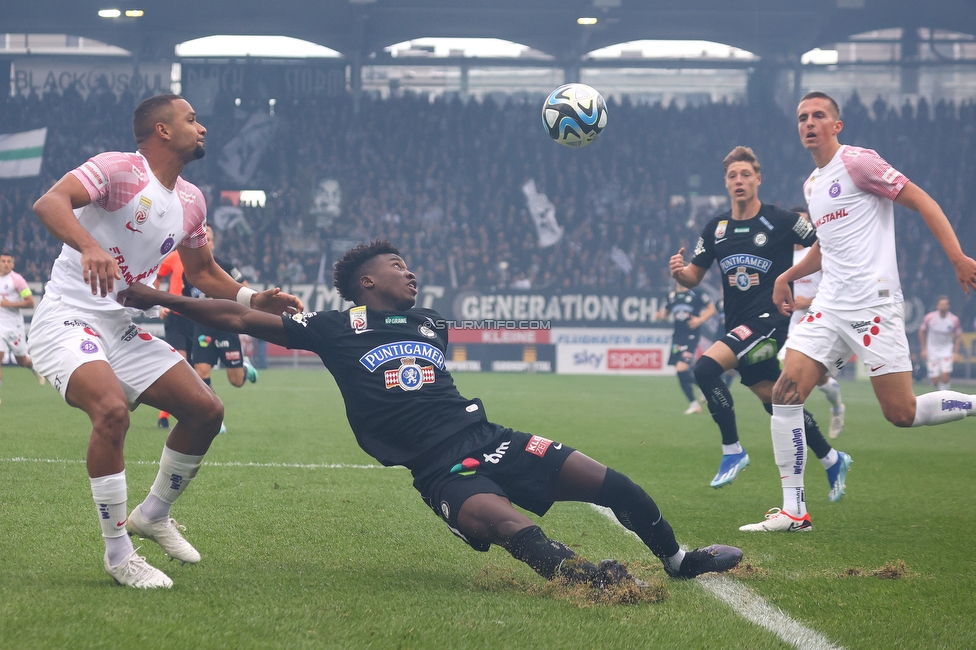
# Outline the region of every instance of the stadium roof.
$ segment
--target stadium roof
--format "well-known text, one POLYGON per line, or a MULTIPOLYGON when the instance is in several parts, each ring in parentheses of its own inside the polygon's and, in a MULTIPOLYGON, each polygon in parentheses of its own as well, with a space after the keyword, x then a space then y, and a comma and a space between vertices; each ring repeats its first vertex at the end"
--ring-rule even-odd
POLYGON ((584 53, 609 45, 641 39, 686 39, 714 41, 742 48, 773 62, 790 63, 814 47, 845 40, 848 36, 876 29, 926 27, 976 34, 976 4, 971 0, 746 0, 739 3, 715 0, 515 0, 280 0, 271 3, 266 0, 154 0, 34 0, 6 4, 2 29, 10 33, 62 33, 91 38, 124 48, 144 59, 172 57, 176 43, 214 34, 283 35, 303 39, 335 49, 349 58, 365 57, 395 43, 423 37, 494 37, 520 43, 554 56, 560 62, 577 62, 584 53), (119 18, 100 18, 98 11, 114 5, 124 13, 119 18), (579 17, 597 17, 596 25, 578 25, 579 17), (125 10, 144 10, 143 17, 125 17, 125 10))

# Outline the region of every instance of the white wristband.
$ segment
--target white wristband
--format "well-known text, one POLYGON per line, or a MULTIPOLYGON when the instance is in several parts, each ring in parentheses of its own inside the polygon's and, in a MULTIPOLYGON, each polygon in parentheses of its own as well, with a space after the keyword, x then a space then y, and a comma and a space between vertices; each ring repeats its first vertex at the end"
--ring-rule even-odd
POLYGON ((251 308, 251 299, 253 295, 257 293, 256 291, 247 287, 241 287, 236 297, 236 301, 240 304, 246 307, 251 308))

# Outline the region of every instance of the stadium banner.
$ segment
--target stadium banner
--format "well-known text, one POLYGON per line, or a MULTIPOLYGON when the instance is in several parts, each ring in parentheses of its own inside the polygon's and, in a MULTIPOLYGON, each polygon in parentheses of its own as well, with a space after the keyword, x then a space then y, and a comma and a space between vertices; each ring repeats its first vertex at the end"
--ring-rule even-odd
POLYGON ((182 59, 181 64, 183 94, 201 116, 211 116, 217 96, 223 95, 233 98, 257 98, 265 101, 274 97, 277 101, 304 98, 338 96, 346 92, 346 67, 343 59, 332 59, 302 60, 274 59, 182 59))
POLYGON ((522 191, 526 198, 527 206, 536 228, 539 248, 545 248, 556 244, 563 236, 563 228, 558 224, 555 214, 555 206, 550 200, 547 195, 538 191, 534 179, 529 179, 522 185, 522 191))
POLYGON ((22 178, 36 176, 40 174, 47 131, 47 127, 23 132, 10 134, 0 134, 0 178, 22 178))
POLYGON ((495 343, 452 343, 448 346, 446 368, 451 372, 507 372, 530 373, 551 373, 555 371, 556 361, 556 346, 546 344, 526 345, 495 343))
POLYGON ((642 293, 584 292, 542 290, 536 291, 502 291, 494 293, 481 293, 470 291, 451 292, 443 289, 445 295, 432 301, 431 307, 447 318, 452 318, 456 321, 524 321, 542 321, 553 327, 561 326, 568 327, 586 326, 595 327, 646 327, 654 321, 654 316, 662 304, 662 297, 642 293))
POLYGON ((562 374, 672 375, 676 372, 667 364, 670 352, 672 333, 670 329, 604 328, 553 328, 550 332, 550 340, 556 347, 556 373, 562 374))
POLYGON ((32 56, 14 59, 11 68, 11 96, 21 95, 26 96, 33 92, 40 97, 49 92, 63 93, 72 87, 85 99, 92 91, 107 90, 118 96, 127 91, 136 97, 153 94, 171 92, 172 63, 166 62, 148 62, 135 66, 129 57, 107 59, 103 57, 59 57, 32 56))
POLYGON ((245 187, 251 180, 265 151, 272 141, 277 130, 278 122, 276 117, 265 112, 255 112, 249 116, 246 122, 236 136, 224 145, 217 163, 228 177, 234 182, 245 187))

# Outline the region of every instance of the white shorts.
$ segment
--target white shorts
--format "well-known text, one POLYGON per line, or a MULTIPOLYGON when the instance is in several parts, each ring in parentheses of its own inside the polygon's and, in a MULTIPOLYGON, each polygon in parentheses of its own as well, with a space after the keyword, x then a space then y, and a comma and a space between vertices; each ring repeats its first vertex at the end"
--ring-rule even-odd
MULTIPOLYGON (((797 325, 807 316, 807 310, 799 310, 792 313, 788 331, 787 342, 792 334, 797 325)), ((784 342, 784 346, 780 348, 779 352, 777 353, 777 357, 781 362, 785 361, 786 346, 784 342)))
POLYGON ((786 348, 793 349, 823 364, 834 377, 854 354, 864 364, 869 376, 878 376, 898 372, 912 372, 912 366, 909 346, 904 327, 904 313, 903 302, 857 310, 830 310, 814 305, 803 320, 795 328, 785 344, 786 348))
POLYGON ((126 312, 89 310, 64 303, 58 298, 44 297, 33 316, 28 342, 35 369, 51 383, 64 398, 72 373, 81 365, 94 361, 105 361, 109 363, 124 391, 130 407, 134 408, 140 395, 168 370, 184 359, 167 343, 140 329, 126 312))
POLYGON ((951 375, 953 368, 953 354, 933 356, 930 351, 927 356, 927 366, 928 378, 933 379, 945 374, 951 375))
POLYGON ((28 349, 23 320, 18 325, 0 325, 0 354, 7 352, 11 353, 14 357, 22 357, 28 355, 28 349))

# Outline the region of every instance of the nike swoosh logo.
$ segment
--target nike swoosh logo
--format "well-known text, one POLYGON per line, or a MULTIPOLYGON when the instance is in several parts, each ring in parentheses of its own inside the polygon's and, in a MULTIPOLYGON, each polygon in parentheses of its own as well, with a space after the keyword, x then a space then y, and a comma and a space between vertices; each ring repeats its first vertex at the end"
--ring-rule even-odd
POLYGON ((118 522, 115 526, 120 527, 124 526, 127 520, 123 520, 122 522, 118 522))
POLYGON ((882 364, 876 367, 872 367, 869 371, 874 372, 884 367, 887 364, 882 364))
POLYGON ((372 332, 374 330, 371 328, 367 329, 361 330, 356 330, 355 333, 356 335, 368 332, 372 332))
POLYGON ((718 244, 723 242, 727 240, 727 237, 720 239, 716 239, 714 242, 714 244, 718 244))
POLYGON ((133 232, 142 233, 142 231, 132 226, 131 222, 127 222, 126 224, 126 228, 133 232))
POLYGON ((563 445, 561 444, 563 443, 553 444, 553 448, 557 450, 561 449, 563 445))

